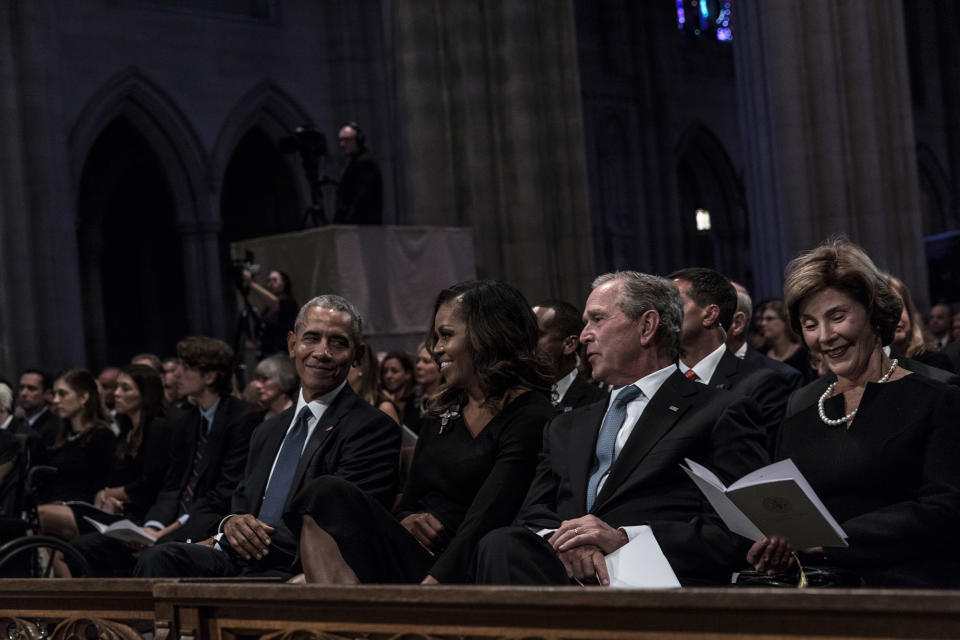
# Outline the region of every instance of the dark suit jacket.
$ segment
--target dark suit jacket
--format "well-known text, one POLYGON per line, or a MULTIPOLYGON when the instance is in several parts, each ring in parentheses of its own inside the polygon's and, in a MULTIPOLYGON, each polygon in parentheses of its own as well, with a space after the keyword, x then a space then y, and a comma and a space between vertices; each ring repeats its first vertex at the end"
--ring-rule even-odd
MULTIPOLYGON (((753 399, 719 391, 686 379, 678 370, 663 383, 644 411, 613 466, 590 512, 613 527, 648 524, 681 582, 722 581, 731 569, 743 566, 747 540, 729 532, 680 466, 686 456, 708 467, 728 483, 768 463, 764 434, 758 423, 758 411, 753 399)), ((564 520, 580 517, 586 513, 586 489, 594 457, 595 443, 607 404, 599 403, 556 416, 545 428, 543 449, 536 476, 515 523, 536 528, 555 528, 564 520)))
MULTIPOLYGON (((352 483, 388 508, 396 495, 400 446, 400 430, 390 418, 359 398, 346 384, 316 425, 301 455, 286 504, 309 481, 323 475, 336 475, 352 483)), ((251 441, 250 452, 243 478, 233 497, 231 512, 258 515, 272 466, 295 413, 295 406, 257 426, 251 441)), ((286 531, 284 523, 270 523, 286 531)))
POLYGON ((61 419, 54 415, 48 406, 46 411, 31 425, 33 429, 39 436, 44 447, 48 448, 52 447, 61 428, 62 423, 61 419))
POLYGON ((792 390, 786 378, 777 374, 774 370, 754 361, 740 360, 727 348, 707 386, 728 390, 753 398, 760 409, 760 422, 767 436, 767 451, 772 454, 776 441, 776 435, 786 410, 787 401, 792 390))
POLYGON ((607 398, 607 392, 599 387, 587 381, 578 373, 562 398, 559 406, 560 410, 565 412, 603 400, 607 398))
MULTIPOLYGON (((189 510, 190 516, 185 524, 163 539, 175 541, 206 539, 210 530, 215 527, 228 512, 231 499, 242 474, 252 431, 256 425, 258 416, 248 404, 231 396, 223 396, 217 408, 204 452, 194 498, 189 510)), ((190 479, 202 419, 198 409, 194 407, 180 417, 179 422, 175 425, 170 465, 165 476, 163 487, 154 503, 144 517, 144 521, 154 520, 167 525, 179 516, 181 496, 190 479)))
POLYGON ((743 362, 749 366, 750 370, 754 370, 762 368, 767 368, 774 371, 784 378, 790 391, 798 389, 805 384, 803 376, 797 369, 780 361, 774 360, 752 348, 748 346, 743 362))

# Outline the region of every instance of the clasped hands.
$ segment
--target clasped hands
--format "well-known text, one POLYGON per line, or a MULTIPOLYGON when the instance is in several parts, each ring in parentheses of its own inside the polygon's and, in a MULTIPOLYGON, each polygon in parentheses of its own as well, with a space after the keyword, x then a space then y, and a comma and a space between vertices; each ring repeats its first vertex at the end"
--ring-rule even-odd
MULTIPOLYGON (((245 560, 255 559, 260 560, 268 554, 268 548, 271 541, 270 536, 275 530, 275 528, 259 520, 251 514, 239 514, 230 517, 223 523, 222 532, 224 538, 231 548, 239 554, 245 560)), ((213 540, 209 539, 199 543, 208 546, 213 546, 213 540)))
POLYGON ((609 525, 593 515, 587 515, 576 519, 563 521, 558 529, 550 535, 548 540, 556 552, 569 577, 578 581, 593 580, 604 586, 609 586, 609 575, 604 557, 626 544, 629 540, 625 532, 609 525))
POLYGON ((125 502, 122 497, 126 495, 122 487, 115 487, 113 488, 105 488, 101 490, 95 495, 94 504, 96 508, 110 514, 119 514, 123 513, 125 502))

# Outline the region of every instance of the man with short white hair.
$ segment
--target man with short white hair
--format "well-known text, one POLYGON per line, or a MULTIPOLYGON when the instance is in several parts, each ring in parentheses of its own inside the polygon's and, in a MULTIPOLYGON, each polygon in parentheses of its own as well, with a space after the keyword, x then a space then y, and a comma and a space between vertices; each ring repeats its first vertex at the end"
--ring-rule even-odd
POLYGON ((545 427, 543 448, 537 473, 513 527, 498 528, 483 538, 478 550, 477 581, 483 584, 553 584, 588 583, 610 584, 604 557, 649 528, 682 584, 728 583, 731 570, 743 565, 748 541, 729 532, 680 465, 688 457, 710 468, 727 483, 766 464, 765 436, 757 423, 757 408, 752 399, 714 389, 687 379, 676 367, 683 313, 679 290, 667 279, 630 271, 600 275, 587 301, 581 337, 595 377, 613 387, 610 400, 558 415, 545 427))

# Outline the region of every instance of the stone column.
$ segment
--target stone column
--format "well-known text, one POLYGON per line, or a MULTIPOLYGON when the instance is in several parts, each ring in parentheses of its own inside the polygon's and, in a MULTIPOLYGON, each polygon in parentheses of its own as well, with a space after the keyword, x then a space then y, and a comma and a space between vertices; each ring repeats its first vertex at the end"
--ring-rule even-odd
POLYGON ((413 224, 472 226, 479 276, 503 279, 521 289, 532 300, 551 295, 580 302, 593 274, 591 227, 588 206, 579 77, 572 1, 539 3, 487 1, 473 2, 424 2, 417 0, 397 0, 395 50, 406 175, 408 219, 413 224))
POLYGON ((902 277, 922 301, 926 288, 914 134, 901 3, 863 0, 738 0, 735 6, 734 49, 741 128, 746 158, 744 175, 748 204, 756 297, 781 296, 784 265, 798 252, 810 248, 834 233, 843 233, 866 249, 879 267, 902 277))
POLYGON ((0 167, 0 274, 0 371, 14 380, 22 367, 39 366, 52 370, 85 365, 84 331, 76 235, 75 195, 68 176, 66 132, 62 119, 55 4, 12 0, 0 3, 0 167))

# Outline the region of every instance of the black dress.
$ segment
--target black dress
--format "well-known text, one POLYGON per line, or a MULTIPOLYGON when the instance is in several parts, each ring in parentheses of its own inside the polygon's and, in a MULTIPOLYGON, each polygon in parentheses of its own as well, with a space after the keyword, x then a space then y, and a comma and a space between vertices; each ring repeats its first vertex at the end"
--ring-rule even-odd
POLYGON ((545 423, 556 413, 549 401, 539 392, 526 392, 505 406, 474 439, 460 416, 450 419, 441 431, 441 420, 424 421, 404 494, 393 514, 351 485, 327 475, 304 487, 291 503, 284 518, 293 531, 299 531, 302 514, 308 514, 335 539, 344 558, 362 582, 401 583, 419 582, 428 574, 442 583, 472 583, 471 566, 478 540, 492 529, 510 524, 519 509, 535 471, 545 423), (411 513, 430 512, 444 525, 445 532, 437 556, 427 552, 399 522, 411 513))
POLYGON ((112 431, 106 426, 91 427, 83 432, 66 440, 60 447, 48 449, 44 463, 57 468, 58 472, 46 486, 42 487, 38 494, 38 504, 60 501, 76 500, 92 502, 97 491, 104 487, 111 471, 116 443, 116 439, 112 431))
MULTIPOLYGON (((815 382, 792 395, 781 431, 775 459, 792 458, 848 537, 849 548, 828 548, 819 562, 855 572, 867 586, 933 587, 960 586, 960 556, 954 543, 960 527, 960 464, 956 461, 960 446, 960 390, 914 373, 885 384, 868 383, 851 426, 828 427, 818 416, 817 400, 825 387, 815 382)), ((842 394, 825 401, 825 412, 830 419, 846 415, 842 394)))
POLYGON ((140 521, 149 507, 153 504, 162 485, 170 461, 171 429, 166 419, 158 417, 150 421, 144 428, 143 436, 139 449, 132 458, 117 458, 114 462, 114 467, 106 484, 109 487, 122 486, 130 500, 125 507, 125 517, 135 521, 140 521))

